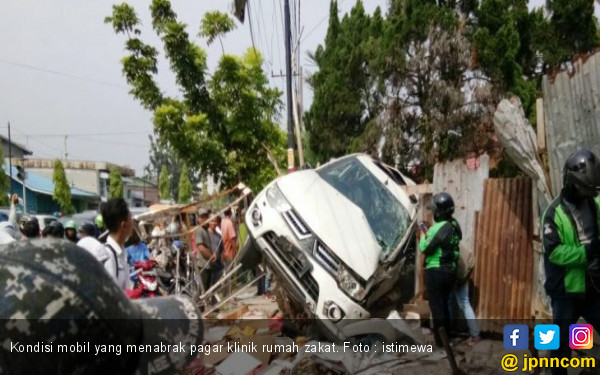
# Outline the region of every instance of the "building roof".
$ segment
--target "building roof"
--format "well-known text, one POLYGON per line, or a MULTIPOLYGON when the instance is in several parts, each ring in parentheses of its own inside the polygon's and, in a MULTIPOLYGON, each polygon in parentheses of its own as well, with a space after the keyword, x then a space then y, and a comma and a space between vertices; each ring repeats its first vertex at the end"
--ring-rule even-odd
MULTIPOLYGON (((30 190, 41 194, 52 195, 54 191, 54 184, 52 180, 34 173, 28 172, 25 183, 25 187, 30 190)), ((94 193, 75 188, 71 188, 71 197, 94 199, 92 198, 100 199, 99 195, 94 193)), ((17 167, 12 167, 12 179, 20 183, 23 182, 16 177, 18 172, 17 167)), ((8 175, 9 173, 9 166, 3 165, 4 172, 8 175)))
POLYGON ((138 177, 133 177, 130 186, 144 187, 149 188, 157 188, 158 186, 154 182, 138 177))
MULTIPOLYGON (((62 163, 65 170, 70 169, 104 171, 108 171, 113 167, 118 168, 122 176, 132 177, 136 174, 134 170, 126 166, 122 166, 107 162, 89 161, 67 160, 68 161, 61 160, 62 163)), ((54 165, 55 159, 30 158, 26 159, 17 159, 13 158, 12 163, 26 168, 53 169, 54 165)))
MULTIPOLYGON (((31 155, 34 153, 26 147, 16 142, 14 142, 11 138, 11 142, 12 147, 14 147, 18 148, 22 151, 24 155, 31 155)), ((3 142, 9 143, 8 137, 5 136, 0 134, 0 140, 1 138, 3 142)), ((10 157, 8 156, 10 155, 5 155, 6 158, 10 157)))

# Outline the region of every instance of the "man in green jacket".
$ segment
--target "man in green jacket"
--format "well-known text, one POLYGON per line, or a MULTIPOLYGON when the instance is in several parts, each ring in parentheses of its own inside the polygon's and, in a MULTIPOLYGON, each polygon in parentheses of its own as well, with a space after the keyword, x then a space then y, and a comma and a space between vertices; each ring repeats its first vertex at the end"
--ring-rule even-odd
MULTIPOLYGON (((569 339, 570 324, 576 324, 580 317, 584 317, 595 328, 600 329, 600 242, 599 238, 600 218, 600 201, 596 198, 600 187, 600 164, 596 156, 590 150, 579 150, 567 158, 563 172, 563 188, 559 197, 555 199, 547 209, 542 220, 543 246, 544 251, 545 287, 550 297, 554 323, 560 327, 560 348, 552 352, 552 358, 570 358, 571 354, 569 339)), ((552 374, 567 374, 566 369, 552 368, 552 374)), ((585 339, 583 332, 580 339, 585 339)))
POLYGON ((442 326, 448 335, 450 329, 449 316, 449 302, 451 293, 455 285, 457 264, 459 257, 459 244, 462 237, 462 233, 459 224, 452 216, 454 212, 454 203, 452 197, 446 193, 434 194, 432 208, 435 224, 420 241, 420 251, 424 253, 426 257, 425 281, 429 304, 433 319, 435 341, 438 346, 442 345, 439 334, 439 330, 442 326))

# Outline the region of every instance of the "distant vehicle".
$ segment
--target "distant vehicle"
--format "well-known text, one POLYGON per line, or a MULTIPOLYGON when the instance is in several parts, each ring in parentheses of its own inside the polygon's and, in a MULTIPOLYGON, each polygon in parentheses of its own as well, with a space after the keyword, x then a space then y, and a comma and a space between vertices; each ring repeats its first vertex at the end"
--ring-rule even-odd
POLYGON ((10 210, 8 209, 0 209, 0 222, 7 221, 8 221, 10 210))
MULTIPOLYGON (((0 222, 3 221, 8 221, 9 215, 10 217, 10 207, 0 207, 0 222)), ((22 206, 18 205, 17 204, 16 209, 17 222, 20 222, 22 215, 23 215, 22 206)))
POLYGON ((95 223, 95 217, 97 216, 98 212, 94 210, 85 211, 71 215, 67 215, 60 218, 59 220, 64 226, 67 222, 73 220, 76 224, 78 228, 85 223, 95 223))
POLYGON ((49 215, 39 215, 35 214, 30 216, 37 218, 39 223, 40 229, 40 231, 44 231, 42 230, 51 223, 58 220, 57 219, 57 218, 53 216, 49 215))
POLYGON ((401 185, 415 185, 412 181, 393 168, 364 154, 353 154, 334 160, 316 169, 298 171, 278 178, 257 195, 247 211, 245 221, 249 236, 241 255, 242 261, 255 259, 261 253, 286 293, 282 300, 289 300, 287 315, 313 318, 304 321, 315 323, 318 331, 331 340, 346 340, 353 337, 372 336, 383 338, 386 343, 412 337, 388 319, 380 319, 390 316, 398 302, 414 295, 414 284, 400 290, 398 284, 414 278, 411 274, 414 265, 417 200, 405 192, 401 185))

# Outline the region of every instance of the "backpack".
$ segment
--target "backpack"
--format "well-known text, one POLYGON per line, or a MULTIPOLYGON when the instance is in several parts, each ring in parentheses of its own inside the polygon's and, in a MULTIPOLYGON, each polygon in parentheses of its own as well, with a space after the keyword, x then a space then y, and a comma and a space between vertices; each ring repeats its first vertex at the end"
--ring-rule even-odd
POLYGON ((457 267, 456 278, 459 283, 464 282, 469 276, 473 269, 475 265, 475 257, 474 253, 472 249, 467 249, 463 243, 459 243, 459 258, 457 263, 457 267))

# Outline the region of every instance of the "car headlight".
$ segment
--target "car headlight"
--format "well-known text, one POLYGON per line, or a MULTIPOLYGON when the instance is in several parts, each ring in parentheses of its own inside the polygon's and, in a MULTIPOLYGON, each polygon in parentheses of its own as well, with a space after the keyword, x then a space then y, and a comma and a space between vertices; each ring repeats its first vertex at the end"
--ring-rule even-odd
POLYGON ((267 200, 271 206, 280 212, 290 211, 291 207, 275 183, 267 190, 266 194, 267 200))
POLYGON ((338 272, 338 281, 341 288, 343 290, 351 297, 356 300, 359 301, 364 299, 366 295, 366 290, 356 278, 352 274, 349 270, 342 266, 338 272))

